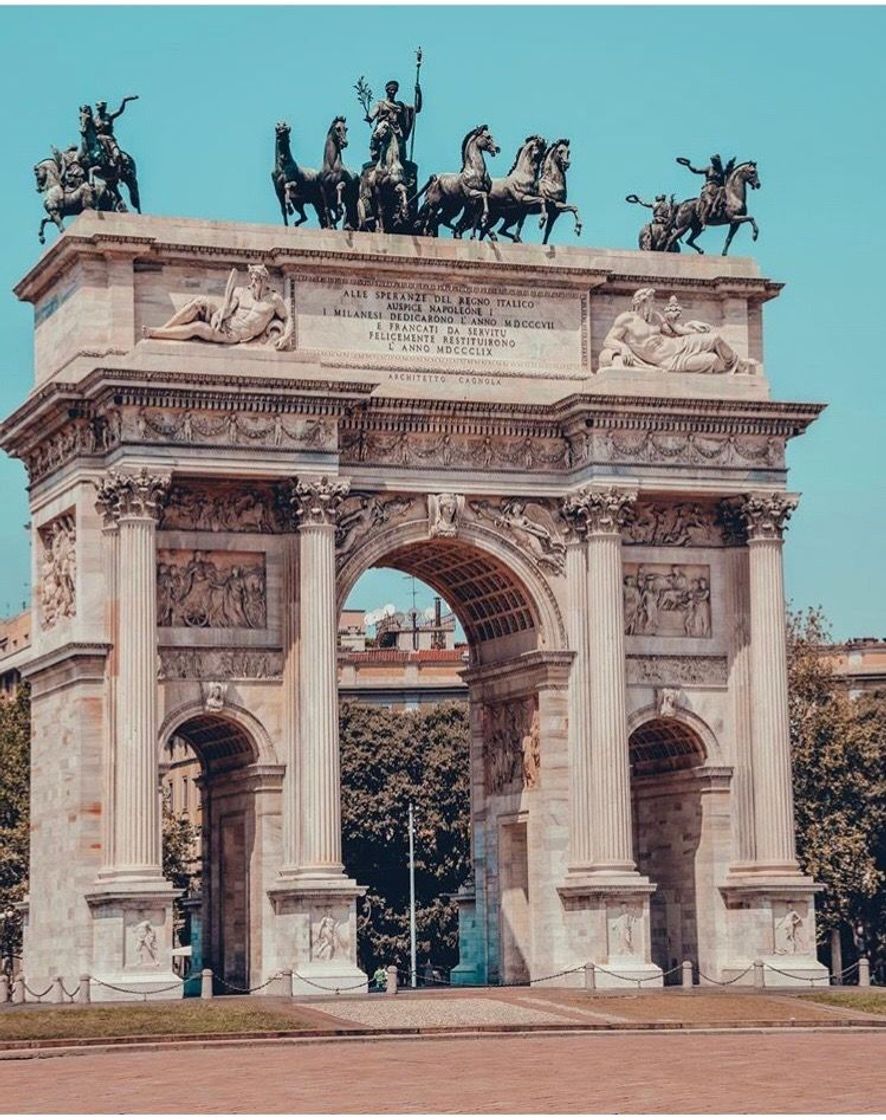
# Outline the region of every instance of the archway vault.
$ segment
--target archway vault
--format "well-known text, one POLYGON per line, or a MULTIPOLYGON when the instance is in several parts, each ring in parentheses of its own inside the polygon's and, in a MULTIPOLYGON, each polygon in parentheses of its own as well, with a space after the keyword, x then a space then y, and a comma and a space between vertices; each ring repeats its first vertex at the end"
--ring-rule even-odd
POLYGON ((534 648, 566 648, 568 644, 564 623, 556 595, 532 558, 502 534, 477 523, 461 523, 456 537, 429 537, 425 518, 371 536, 347 556, 339 571, 338 608, 340 612, 356 580, 369 568, 390 567, 422 580, 447 600, 462 624, 472 647, 497 639, 524 634, 534 648))
POLYGON ((161 753, 173 737, 180 737, 190 745, 205 770, 216 770, 255 763, 273 763, 277 761, 272 741, 264 726, 250 711, 233 704, 226 704, 220 712, 209 712, 202 703, 192 702, 173 709, 164 718, 158 738, 158 745, 161 753))

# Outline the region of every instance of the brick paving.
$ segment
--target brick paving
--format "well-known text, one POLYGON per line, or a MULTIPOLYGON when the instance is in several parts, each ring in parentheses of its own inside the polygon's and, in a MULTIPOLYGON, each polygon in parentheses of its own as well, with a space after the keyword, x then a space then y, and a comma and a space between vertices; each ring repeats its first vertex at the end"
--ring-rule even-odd
POLYGON ((511 1037, 285 1043, 272 1046, 227 1045, 213 1049, 179 1048, 137 1053, 95 1053, 0 1063, 0 1107, 4 1112, 127 1113, 443 1112, 518 1113, 569 1112, 734 1112, 879 1113, 886 1110, 883 1034, 820 1031, 816 1033, 620 1035, 524 1035, 511 1037))

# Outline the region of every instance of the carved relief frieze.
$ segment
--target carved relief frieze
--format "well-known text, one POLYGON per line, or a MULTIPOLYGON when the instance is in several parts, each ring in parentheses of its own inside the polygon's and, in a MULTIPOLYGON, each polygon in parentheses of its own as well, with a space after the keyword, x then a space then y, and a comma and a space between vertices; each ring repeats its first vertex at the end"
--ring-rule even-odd
POLYGON ((319 961, 350 960, 350 927, 348 910, 343 907, 314 907, 311 916, 311 959, 319 961))
POLYGON ((772 436, 750 435, 718 435, 695 432, 671 432, 612 428, 584 440, 577 465, 585 461, 686 465, 695 466, 735 466, 780 469, 784 467, 785 439, 772 436))
POLYGON ((663 546, 720 546, 724 544, 724 531, 714 507, 697 502, 658 503, 638 501, 631 518, 622 530, 623 542, 627 545, 637 544, 663 546))
POLYGON ((773 952, 778 955, 803 955, 812 952, 814 941, 811 928, 809 908, 807 901, 774 901, 772 910, 773 926, 773 952))
POLYGON ((188 445, 237 446, 269 448, 295 448, 331 452, 337 449, 337 429, 334 421, 328 418, 312 418, 294 419, 277 412, 272 414, 233 409, 226 412, 214 411, 195 411, 177 408, 154 408, 144 406, 124 409, 121 436, 123 442, 153 443, 176 443, 188 445))
POLYGON ((563 438, 554 436, 491 434, 454 434, 450 432, 374 432, 361 428, 344 434, 341 449, 341 461, 345 464, 362 463, 416 468, 429 467, 514 471, 526 471, 538 468, 567 469, 571 466, 570 444, 563 438))
POLYGON ((727 658, 718 656, 664 655, 628 655, 626 661, 627 680, 629 684, 661 686, 681 686, 701 685, 725 687, 728 680, 727 658))
POLYGON ((62 620, 76 616, 76 526, 74 513, 70 512, 56 518, 38 529, 41 550, 39 595, 41 623, 44 630, 51 630, 62 620))
POLYGON ((265 554, 253 552, 211 551, 176 549, 157 549, 157 626, 165 627, 264 629, 267 624, 265 554))
POLYGON ((281 651, 246 648, 220 649, 206 649, 161 647, 159 658, 159 676, 161 680, 198 680, 210 684, 219 680, 270 680, 282 678, 283 670, 283 656, 281 651))
POLYGON ((665 637, 709 638, 711 634, 711 603, 710 568, 706 565, 678 565, 624 563, 623 568, 623 591, 626 634, 665 637))
POLYGON ((496 794, 515 792, 521 788, 532 789, 538 784, 541 760, 540 753, 538 706, 537 696, 501 702, 482 704, 481 721, 483 741, 484 774, 487 793, 496 794))
POLYGON ((528 551, 538 567, 550 574, 561 575, 565 567, 565 543, 563 537, 563 524, 555 503, 545 499, 506 498, 496 502, 488 500, 473 500, 468 503, 470 510, 475 517, 490 524, 496 529, 503 532, 520 547, 528 551))
POLYGON ((284 531, 285 527, 274 486, 250 483, 247 487, 220 483, 209 485, 182 483, 172 487, 159 525, 160 529, 223 532, 278 533, 284 531))

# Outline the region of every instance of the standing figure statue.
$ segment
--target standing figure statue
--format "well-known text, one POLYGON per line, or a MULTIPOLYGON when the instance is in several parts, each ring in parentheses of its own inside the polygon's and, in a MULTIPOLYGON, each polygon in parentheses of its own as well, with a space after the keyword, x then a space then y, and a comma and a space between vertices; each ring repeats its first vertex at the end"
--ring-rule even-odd
POLYGON ((97 116, 88 104, 80 107, 80 126, 81 140, 79 160, 86 170, 88 181, 97 191, 97 209, 125 211, 126 206, 120 193, 120 183, 126 184, 131 204, 140 213, 140 201, 135 160, 120 148, 113 131, 113 121, 123 113, 126 101, 135 100, 135 96, 127 97, 116 113, 106 114, 106 102, 97 102, 97 116))
POLYGON ((669 197, 663 194, 656 196, 654 202, 647 202, 635 194, 626 196, 626 201, 652 210, 652 220, 641 229, 638 241, 639 248, 644 251, 663 252, 679 252, 679 244, 670 242, 670 236, 673 231, 677 207, 674 194, 669 197))
POLYGON ((415 105, 409 105, 397 99, 399 83, 392 79, 385 84, 385 97, 375 103, 371 110, 366 110, 365 121, 374 127, 370 140, 370 157, 373 162, 378 161, 381 138, 378 127, 381 121, 386 120, 390 122, 394 129, 403 154, 406 155, 407 145, 414 128, 416 115, 422 110, 422 92, 418 79, 415 85, 415 105))
POLYGON ((112 113, 107 113, 107 102, 103 100, 96 101, 94 119, 98 138, 106 150, 109 164, 118 168, 122 165, 123 155, 116 139, 114 132, 114 121, 124 113, 127 103, 138 99, 138 95, 129 95, 124 97, 117 111, 112 113))
POLYGON ((721 158, 715 155, 707 168, 694 168, 686 157, 678 157, 677 161, 694 173, 705 176, 705 184, 698 198, 688 199, 679 204, 673 223, 673 229, 667 241, 666 251, 671 251, 687 231, 691 231, 686 243, 701 254, 703 250, 696 242, 697 237, 707 226, 728 225, 730 228, 721 255, 726 255, 732 240, 740 225, 750 222, 753 240, 757 239, 759 231, 756 221, 747 211, 746 194, 747 187, 756 190, 761 186, 755 161, 747 161, 737 165, 734 157, 723 167, 721 158))

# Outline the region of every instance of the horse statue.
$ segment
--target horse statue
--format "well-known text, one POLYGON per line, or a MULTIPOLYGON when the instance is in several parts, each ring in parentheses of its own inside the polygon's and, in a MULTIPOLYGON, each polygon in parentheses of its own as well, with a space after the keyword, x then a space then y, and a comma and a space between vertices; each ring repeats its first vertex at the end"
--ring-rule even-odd
POLYGON ((140 213, 140 201, 135 160, 131 156, 117 147, 118 156, 114 159, 99 135, 91 106, 83 104, 80 108, 80 122, 81 144, 79 154, 80 163, 86 169, 87 181, 97 190, 97 209, 123 211, 127 209, 119 190, 122 182, 127 188, 131 204, 136 211, 140 213))
POLYGON ((38 232, 39 243, 45 244, 45 226, 53 222, 60 231, 64 230, 62 218, 79 214, 84 210, 96 208, 96 190, 87 180, 74 154, 68 161, 63 153, 53 148, 53 156, 41 161, 34 166, 36 190, 44 196, 43 201, 47 216, 41 220, 38 232))
POLYGON ((688 231, 692 231, 685 243, 702 255, 704 251, 696 242, 697 237, 707 226, 730 225, 722 252, 725 257, 739 225, 750 222, 752 229, 752 239, 757 241, 759 229, 755 219, 747 213, 746 194, 747 187, 756 190, 761 186, 755 161, 748 161, 736 166, 733 158, 723 171, 724 182, 719 199, 703 219, 699 212, 700 198, 688 199, 679 204, 674 221, 674 227, 666 244, 665 251, 671 251, 688 231))
POLYGON ((377 162, 365 166, 360 178, 357 205, 358 228, 382 233, 403 230, 409 226, 409 203, 406 172, 401 155, 397 130, 389 119, 379 119, 374 135, 377 145, 377 162))
POLYGON ((513 165, 504 178, 492 178, 488 196, 488 211, 487 220, 481 223, 481 207, 479 202, 472 207, 467 207, 456 228, 462 233, 472 225, 472 240, 479 233, 480 240, 487 236, 494 241, 500 234, 515 242, 521 242, 520 232, 511 232, 515 223, 523 221, 533 206, 538 214, 544 199, 539 195, 537 183, 547 144, 543 136, 533 135, 526 138, 518 150, 513 165), (502 222, 497 231, 492 228, 498 221, 502 222))
POLYGON ((680 252, 679 243, 670 244, 670 236, 674 228, 674 220, 678 209, 673 193, 669 197, 663 194, 656 196, 653 202, 648 202, 635 194, 626 195, 626 202, 637 204, 652 211, 651 220, 643 226, 638 237, 638 246, 642 251, 664 252, 680 252))
POLYGON ((292 156, 290 144, 291 127, 284 121, 278 121, 275 130, 275 162, 271 177, 280 205, 284 225, 289 226, 288 216, 298 213, 299 217, 293 224, 298 226, 309 220, 304 207, 312 205, 321 228, 328 228, 332 224, 318 170, 299 166, 292 156))
POLYGON ((342 159, 342 150, 348 146, 346 117, 336 116, 329 127, 325 143, 323 161, 319 176, 326 211, 330 218, 330 225, 335 228, 343 218, 343 229, 358 229, 357 203, 359 188, 359 176, 344 166, 342 159))
POLYGON ((464 138, 462 144, 462 170, 458 173, 432 175, 417 194, 416 199, 425 194, 425 200, 417 215, 415 225, 416 232, 438 237, 440 224, 446 225, 456 238, 461 238, 463 229, 452 224, 454 220, 464 208, 480 203, 481 207, 480 224, 484 227, 489 221, 489 197, 492 181, 487 171, 484 154, 497 155, 500 150, 485 123, 471 130, 464 138))

